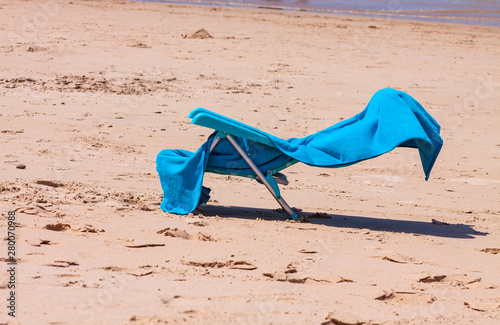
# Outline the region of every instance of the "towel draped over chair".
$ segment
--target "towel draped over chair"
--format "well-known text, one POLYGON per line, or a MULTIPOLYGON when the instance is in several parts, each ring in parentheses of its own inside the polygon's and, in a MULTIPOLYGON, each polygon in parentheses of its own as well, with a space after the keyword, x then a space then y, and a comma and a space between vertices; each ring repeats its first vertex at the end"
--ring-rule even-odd
POLYGON ((202 185, 204 172, 211 172, 251 177, 255 177, 255 173, 227 138, 221 137, 211 152, 212 144, 219 134, 231 134, 232 137, 264 174, 269 171, 276 172, 298 161, 311 166, 327 168, 345 167, 386 153, 397 147, 408 147, 418 149, 426 181, 429 176, 443 143, 440 133, 440 126, 428 112, 414 99, 404 92, 392 89, 384 89, 376 92, 363 111, 351 118, 340 122, 319 132, 300 138, 282 139, 242 123, 203 109, 196 109, 190 115, 193 119, 192 123, 214 128, 214 132, 202 146, 195 152, 178 149, 169 149, 161 151, 156 158, 157 168, 164 195, 161 207, 164 211, 179 214, 187 214, 193 211, 200 202, 206 202, 206 191, 202 185))

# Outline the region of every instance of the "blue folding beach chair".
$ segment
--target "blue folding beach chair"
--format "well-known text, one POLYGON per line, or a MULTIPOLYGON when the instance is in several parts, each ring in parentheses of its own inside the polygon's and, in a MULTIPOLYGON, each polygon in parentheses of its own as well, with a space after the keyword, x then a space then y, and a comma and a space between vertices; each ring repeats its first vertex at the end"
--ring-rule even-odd
POLYGON ((252 159, 251 155, 240 146, 234 136, 247 140, 253 141, 268 147, 277 149, 276 145, 265 136, 257 132, 251 127, 247 125, 202 108, 197 108, 190 113, 188 117, 192 119, 191 123, 216 130, 215 138, 212 142, 209 151, 210 154, 222 138, 227 139, 238 153, 248 165, 253 173, 245 173, 239 168, 232 169, 212 167, 207 167, 204 171, 221 174, 228 174, 243 177, 252 178, 264 184, 265 186, 283 209, 291 218, 297 219, 297 215, 286 202, 281 195, 278 184, 288 185, 289 182, 284 174, 278 172, 298 162, 298 160, 289 157, 274 163, 274 168, 268 169, 265 175, 252 159))
POLYGON ((281 195, 278 184, 288 184, 286 177, 280 171, 298 162, 313 166, 327 168, 335 168, 348 166, 364 160, 376 157, 397 147, 409 147, 418 149, 425 175, 427 180, 441 148, 443 142, 440 136, 440 126, 417 101, 404 92, 391 89, 383 89, 374 95, 364 110, 355 116, 309 136, 284 140, 250 126, 202 108, 194 109, 189 115, 191 123, 213 129, 213 133, 203 145, 195 152, 178 149, 169 149, 161 151, 157 157, 157 168, 164 194, 164 198, 160 208, 167 212, 182 214, 190 213, 199 205, 208 201, 210 190, 202 186, 204 173, 208 172, 252 178, 265 185, 274 198, 291 218, 297 219, 297 215, 286 202, 281 195))

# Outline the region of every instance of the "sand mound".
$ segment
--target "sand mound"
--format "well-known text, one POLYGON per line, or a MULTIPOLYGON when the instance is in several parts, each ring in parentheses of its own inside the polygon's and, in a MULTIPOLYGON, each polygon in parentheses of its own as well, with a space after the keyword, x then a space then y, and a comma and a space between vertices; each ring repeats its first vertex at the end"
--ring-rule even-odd
POLYGON ((197 39, 213 38, 213 36, 209 34, 204 28, 200 29, 194 33, 188 36, 189 35, 183 35, 184 38, 197 39))

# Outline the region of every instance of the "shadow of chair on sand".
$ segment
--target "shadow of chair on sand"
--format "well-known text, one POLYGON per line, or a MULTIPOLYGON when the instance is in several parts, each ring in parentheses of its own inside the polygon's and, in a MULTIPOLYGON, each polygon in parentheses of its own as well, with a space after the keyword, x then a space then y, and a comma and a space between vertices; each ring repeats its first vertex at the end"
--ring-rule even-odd
MULTIPOLYGON (((487 236, 488 232, 480 232, 473 229, 473 225, 455 224, 440 222, 433 219, 426 221, 398 220, 399 219, 384 219, 372 217, 331 214, 320 214, 320 218, 309 217, 309 224, 322 225, 339 228, 365 229, 398 233, 403 233, 441 237, 467 239, 473 239, 477 236, 487 236)), ((266 220, 286 220, 287 216, 285 213, 276 210, 245 207, 225 206, 205 205, 197 208, 194 212, 205 216, 218 216, 222 218, 237 218, 253 220, 260 218, 266 220)), ((312 212, 301 211, 299 216, 310 216, 315 214, 312 212)))

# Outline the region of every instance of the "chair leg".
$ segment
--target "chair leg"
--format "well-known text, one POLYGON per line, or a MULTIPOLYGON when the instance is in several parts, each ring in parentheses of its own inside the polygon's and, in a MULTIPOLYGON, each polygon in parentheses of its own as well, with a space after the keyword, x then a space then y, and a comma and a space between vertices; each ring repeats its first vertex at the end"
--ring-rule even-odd
POLYGON ((231 135, 226 135, 227 138, 233 146, 246 162, 255 173, 259 179, 266 187, 277 201, 286 213, 293 219, 298 219, 297 213, 295 213, 281 196, 278 188, 276 183, 277 192, 275 190, 268 180, 263 174, 260 170, 244 151, 238 144, 231 135))
POLYGON ((209 150, 209 153, 211 153, 214 148, 222 138, 226 136, 225 134, 221 134, 221 132, 218 132, 216 135, 215 139, 213 141, 209 150))
POLYGON ((280 196, 280 198, 276 200, 281 206, 286 213, 293 219, 297 220, 298 218, 297 214, 294 212, 283 198, 283 197, 280 196))

